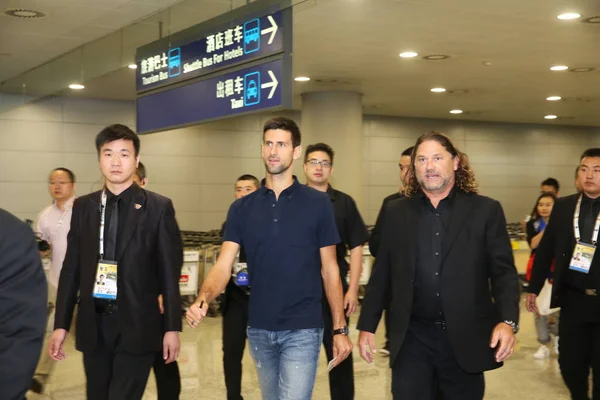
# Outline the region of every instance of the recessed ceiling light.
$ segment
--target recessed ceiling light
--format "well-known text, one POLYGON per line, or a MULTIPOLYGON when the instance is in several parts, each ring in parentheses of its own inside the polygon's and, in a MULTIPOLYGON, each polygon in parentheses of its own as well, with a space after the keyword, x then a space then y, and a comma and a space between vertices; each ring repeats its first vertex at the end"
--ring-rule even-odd
POLYGON ((436 87, 431 89, 431 92, 437 93, 441 93, 446 92, 446 89, 441 87, 436 87))
POLYGON ((300 82, 305 82, 310 81, 310 77, 300 76, 295 78, 295 81, 300 82))
POLYGON ((73 84, 71 84, 70 83, 69 88, 75 90, 80 90, 85 88, 85 86, 81 84, 76 84, 77 83, 73 84))
POLYGON ((405 58, 412 58, 418 56, 418 53, 409 51, 407 52, 403 52, 399 54, 400 57, 405 58))
POLYGON ((562 99, 561 96, 550 96, 546 98, 546 100, 551 101, 558 101, 562 99))
POLYGON ((543 118, 550 120, 556 119, 559 118, 555 115, 547 115, 543 118))
POLYGON ((8 16, 17 18, 28 19, 38 19, 46 17, 45 13, 39 11, 24 9, 6 9, 3 13, 8 16))
POLYGON ((552 66, 550 69, 553 71, 564 71, 569 69, 569 67, 564 65, 555 65, 557 66, 552 66))
POLYGON ((457 109, 453 109, 455 110, 451 110, 450 113, 453 114, 462 114, 463 112, 463 110, 457 109))
POLYGON ((573 12, 569 12, 571 13, 564 13, 557 16, 558 19, 563 20, 570 20, 577 19, 581 17, 581 14, 573 12))
POLYGON ((137 64, 129 64, 128 67, 130 69, 137 69, 137 64))

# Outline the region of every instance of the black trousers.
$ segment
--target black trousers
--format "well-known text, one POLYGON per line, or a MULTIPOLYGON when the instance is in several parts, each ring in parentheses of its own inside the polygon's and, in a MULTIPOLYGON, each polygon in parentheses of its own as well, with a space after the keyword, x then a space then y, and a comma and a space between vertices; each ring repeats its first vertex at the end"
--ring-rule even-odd
POLYGON ((418 321, 410 321, 408 331, 392 370, 392 391, 394 400, 431 400, 435 399, 454 400, 482 400, 484 395, 484 378, 483 373, 471 374, 466 372, 460 367, 452 350, 447 330, 442 325, 431 322, 418 321))
MULTIPOLYGON (((350 400, 354 398, 354 387, 353 364, 352 353, 344 361, 329 372, 329 378, 330 396, 332 400, 350 400)), ((332 313, 325 295, 324 296, 323 305, 324 327, 323 342, 327 357, 328 362, 333 359, 333 337, 331 334, 333 327, 332 313)), ((349 325, 349 318, 346 318, 347 325, 349 325)))
POLYGON ((590 296, 568 290, 564 292, 564 299, 559 322, 559 362, 562 376, 573 400, 589 400, 589 381, 590 367, 593 372, 593 400, 600 400, 600 297, 590 296))
POLYGON ((243 400, 241 393, 242 371, 242 363, 243 355, 246 343, 246 330, 248 322, 248 312, 249 296, 241 292, 239 288, 228 286, 225 293, 225 299, 223 311, 223 360, 225 380, 227 395, 227 400, 243 400))
POLYGON ((119 334, 120 328, 117 314, 97 316, 98 336, 98 344, 94 352, 83 353, 83 359, 86 378, 87 400, 136 400, 141 399, 144 393, 149 375, 155 356, 155 352, 139 355, 130 354, 119 344, 119 334))
POLYGON ((158 400, 178 400, 180 395, 181 389, 180 375, 177 362, 173 362, 168 364, 165 364, 162 351, 155 353, 155 359, 154 357, 153 369, 155 376, 157 388, 157 395, 158 400))

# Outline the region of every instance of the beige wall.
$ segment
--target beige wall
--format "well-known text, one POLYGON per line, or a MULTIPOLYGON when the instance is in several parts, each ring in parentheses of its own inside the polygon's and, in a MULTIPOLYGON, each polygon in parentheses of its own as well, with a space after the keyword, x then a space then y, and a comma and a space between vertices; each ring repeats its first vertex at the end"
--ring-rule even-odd
MULTIPOLYGON (((434 129, 450 134, 460 149, 468 154, 479 182, 481 193, 500 200, 510 221, 516 221, 530 211, 539 191, 539 182, 550 175, 560 180, 564 196, 573 192, 573 174, 581 152, 588 147, 600 146, 600 129, 541 125, 506 124, 364 116, 362 161, 364 189, 361 211, 367 223, 373 224, 383 198, 398 189, 398 159, 402 150, 412 145, 421 133, 434 129)), ((22 107, 0 115, 0 206, 22 218, 33 218, 50 200, 46 187, 47 175, 52 168, 63 166, 74 170, 78 178, 78 194, 84 194, 101 187, 93 141, 96 134, 105 126, 112 123, 121 123, 135 127, 134 103, 70 98, 54 98, 22 107)), ((273 114, 259 114, 179 130, 142 136, 142 160, 147 167, 150 180, 149 189, 173 198, 181 229, 207 230, 219 227, 233 198, 233 180, 242 173, 252 173, 260 178, 265 175, 260 155, 262 123, 273 114)), ((299 122, 300 112, 285 113, 299 122)), ((335 148, 337 158, 344 156, 344 148, 335 148)), ((303 182, 300 164, 294 169, 303 182)), ((336 187, 344 191, 344 182, 336 182, 336 187)))

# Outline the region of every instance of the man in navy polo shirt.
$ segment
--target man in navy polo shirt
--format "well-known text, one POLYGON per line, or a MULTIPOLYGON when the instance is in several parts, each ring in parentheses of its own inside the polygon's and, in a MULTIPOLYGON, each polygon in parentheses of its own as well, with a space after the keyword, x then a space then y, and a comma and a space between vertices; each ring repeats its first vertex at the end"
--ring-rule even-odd
POLYGON ((188 310, 186 319, 193 328, 206 316, 209 302, 222 292, 231 276, 231 270, 240 246, 245 247, 251 288, 248 333, 251 354, 255 361, 264 400, 294 399, 307 400, 311 398, 323 334, 322 294, 323 285, 332 313, 334 331, 324 333, 334 335, 334 367, 346 359, 352 350, 344 315, 344 301, 339 269, 336 258, 336 244, 340 241, 330 199, 326 194, 300 184, 292 174, 292 164, 302 155, 300 131, 294 121, 286 118, 274 118, 266 123, 263 130, 262 156, 266 169, 266 178, 261 189, 236 201, 229 210, 220 257, 204 281, 197 300, 188 310))

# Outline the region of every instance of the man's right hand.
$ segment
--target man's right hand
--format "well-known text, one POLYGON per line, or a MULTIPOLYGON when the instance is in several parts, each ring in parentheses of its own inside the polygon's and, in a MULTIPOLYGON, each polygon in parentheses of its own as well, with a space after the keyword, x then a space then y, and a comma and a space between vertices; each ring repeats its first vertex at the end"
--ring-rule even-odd
POLYGON ((203 300, 197 299, 189 308, 186 313, 186 319, 190 327, 194 328, 198 326, 198 325, 204 318, 207 314, 208 308, 208 303, 203 300))
POLYGON ((537 303, 536 302, 537 298, 536 294, 531 293, 527 295, 526 300, 526 307, 528 311, 534 313, 538 313, 537 303))
POLYGON ((49 355, 53 360, 60 361, 66 359, 66 354, 63 347, 65 341, 68 333, 65 329, 56 329, 51 336, 50 341, 48 348, 49 355))
POLYGON ((363 359, 369 363, 373 363, 373 355, 376 351, 375 340, 375 335, 376 334, 364 331, 360 331, 358 343, 360 354, 363 359))

